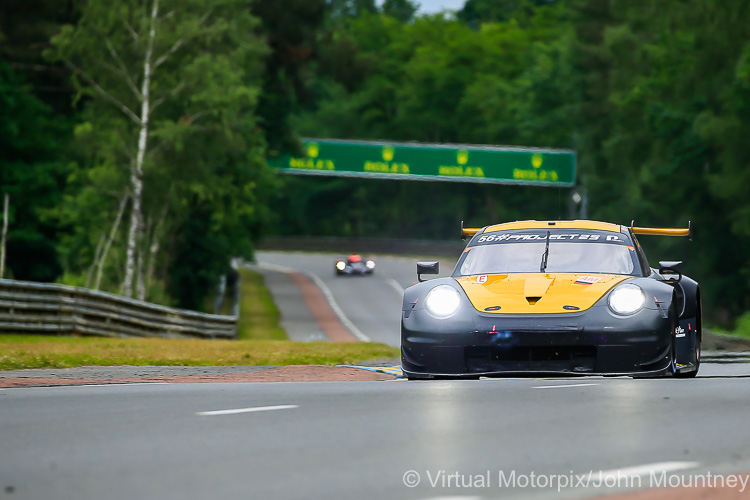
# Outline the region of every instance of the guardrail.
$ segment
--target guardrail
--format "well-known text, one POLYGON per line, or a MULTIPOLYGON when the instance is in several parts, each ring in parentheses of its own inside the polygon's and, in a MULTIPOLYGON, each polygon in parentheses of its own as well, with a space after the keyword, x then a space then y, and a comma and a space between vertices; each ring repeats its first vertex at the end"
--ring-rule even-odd
POLYGON ((236 338, 238 316, 230 316, 207 314, 187 310, 171 308, 103 292, 63 285, 0 279, 0 332, 63 335, 85 335, 111 337, 215 338, 231 339, 236 338))

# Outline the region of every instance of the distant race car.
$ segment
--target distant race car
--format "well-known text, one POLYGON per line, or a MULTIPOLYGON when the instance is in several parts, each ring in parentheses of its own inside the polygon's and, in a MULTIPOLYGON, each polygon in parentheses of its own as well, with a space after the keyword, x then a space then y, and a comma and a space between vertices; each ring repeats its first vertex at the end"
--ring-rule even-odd
POLYGON ((521 373, 695 377, 699 369, 702 322, 699 283, 682 274, 682 261, 659 262, 659 270, 651 268, 635 235, 692 236, 692 229, 651 229, 589 221, 522 221, 489 226, 479 229, 461 227, 463 237, 472 236, 450 277, 422 281, 421 274, 439 274, 438 262, 420 262, 416 265, 419 282, 405 290, 402 311, 401 335, 402 369, 408 379, 482 376, 521 373))
POLYGON ((363 260, 361 256, 357 254, 351 254, 345 259, 336 260, 334 271, 335 270, 336 275, 365 275, 372 274, 375 268, 375 261, 372 259, 363 260))

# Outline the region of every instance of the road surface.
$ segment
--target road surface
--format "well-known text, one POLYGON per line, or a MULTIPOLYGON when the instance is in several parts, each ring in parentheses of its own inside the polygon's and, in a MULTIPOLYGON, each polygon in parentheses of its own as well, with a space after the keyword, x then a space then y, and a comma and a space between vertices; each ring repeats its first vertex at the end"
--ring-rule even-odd
POLYGON ((617 492, 603 481, 557 487, 563 477, 609 477, 621 470, 620 488, 658 486, 664 472, 668 480, 677 474, 685 480, 710 473, 725 476, 750 472, 749 428, 750 364, 707 365, 697 380, 636 380, 624 378, 514 379, 468 381, 418 381, 198 384, 161 384, 3 389, 0 393, 0 498, 39 500, 134 499, 187 500, 213 498, 272 499, 390 498, 411 499, 462 497, 487 499, 530 498, 582 498, 617 492), (532 476, 545 483, 528 484, 532 476))
MULTIPOLYGON (((256 258, 259 265, 254 268, 266 275, 266 281, 282 314, 282 325, 293 340, 322 340, 325 336, 306 307, 292 279, 283 271, 298 271, 303 273, 326 291, 330 290, 334 303, 359 333, 371 341, 384 343, 393 346, 400 346, 400 316, 403 289, 416 282, 416 257, 375 256, 376 268, 372 275, 358 276, 337 276, 334 272, 334 261, 347 255, 321 254, 311 254, 299 252, 265 252, 257 252, 256 258)), ((441 277, 451 274, 455 262, 450 259, 425 257, 424 260, 440 260, 441 277)))
MULTIPOLYGON (((657 487, 657 499, 674 492, 681 498, 741 498, 749 495, 750 449, 750 363, 704 363, 698 379, 560 378, 514 378, 467 381, 419 381, 173 384, 144 384, 0 389, 0 498, 37 500, 214 499, 445 499, 588 498, 657 487), (724 483, 724 490, 700 488, 672 490, 665 487, 691 483, 702 486, 724 483)), ((370 277, 334 277, 332 256, 261 252, 258 257, 271 279, 283 284, 276 289, 286 321, 300 335, 317 335, 308 310, 287 280, 291 268, 321 282, 356 329, 374 341, 397 345, 401 289, 414 282, 414 259, 378 257, 376 273, 370 277)), ((441 263, 444 273, 450 272, 451 262, 441 263)))

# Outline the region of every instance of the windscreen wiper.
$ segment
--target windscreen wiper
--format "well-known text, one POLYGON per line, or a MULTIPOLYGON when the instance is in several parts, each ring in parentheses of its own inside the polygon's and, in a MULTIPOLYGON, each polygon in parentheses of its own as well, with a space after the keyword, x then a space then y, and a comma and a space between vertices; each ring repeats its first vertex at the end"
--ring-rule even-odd
POLYGON ((547 263, 548 263, 549 247, 550 236, 550 232, 548 229, 547 233, 546 242, 546 246, 544 254, 543 254, 541 263, 540 268, 540 272, 543 273, 546 271, 547 263))

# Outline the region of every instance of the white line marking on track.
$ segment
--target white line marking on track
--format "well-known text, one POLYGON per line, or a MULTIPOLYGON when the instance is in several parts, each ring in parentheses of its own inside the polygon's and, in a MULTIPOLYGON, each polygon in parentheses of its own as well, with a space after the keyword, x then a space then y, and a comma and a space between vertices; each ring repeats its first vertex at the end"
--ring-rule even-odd
POLYGON ((270 263, 264 262, 257 262, 257 266, 263 269, 265 269, 279 272, 288 273, 299 272, 294 269, 289 267, 270 263))
POLYGON ((564 388, 582 387, 589 386, 596 386, 600 384, 596 383, 582 383, 580 384, 571 384, 559 385, 537 386, 532 388, 537 389, 543 389, 564 388))
POLYGON ((701 464, 697 462, 684 462, 675 461, 671 462, 663 462, 636 466, 610 470, 600 472, 591 476, 601 481, 611 477, 628 477, 643 476, 649 474, 657 474, 663 472, 671 472, 679 470, 694 468, 701 464))
POLYGON ((255 407, 236 409, 219 410, 213 411, 197 412, 196 415, 203 416, 211 416, 228 415, 246 413, 281 410, 298 408, 298 405, 279 405, 275 406, 255 407))
POLYGON ((403 297, 404 289, 395 279, 391 278, 386 278, 386 283, 390 286, 398 293, 403 297))
POLYGON ((363 342, 371 342, 371 339, 357 328, 342 311, 335 299, 331 291, 321 278, 314 274, 310 273, 306 273, 315 283, 319 287, 330 306, 341 322, 357 339, 363 342))
POLYGON ((445 497, 432 497, 424 500, 481 500, 482 497, 476 496, 447 496, 445 497))

